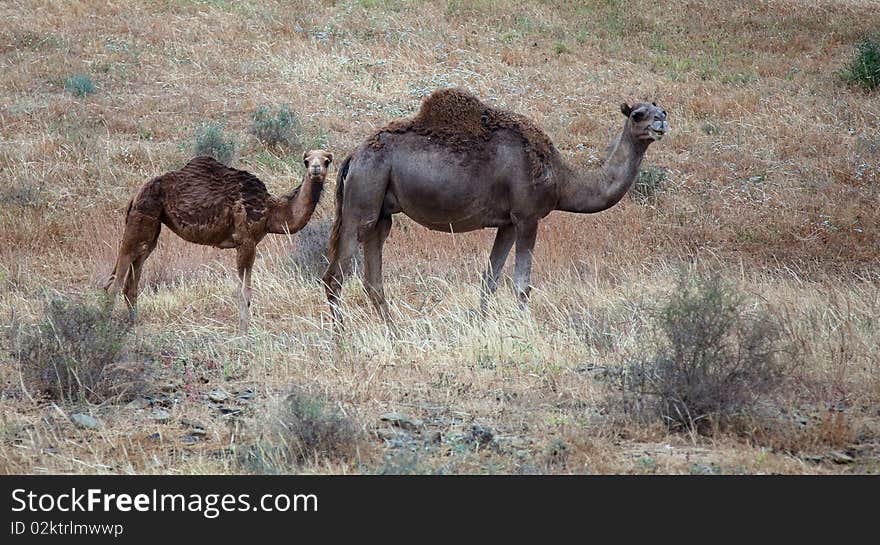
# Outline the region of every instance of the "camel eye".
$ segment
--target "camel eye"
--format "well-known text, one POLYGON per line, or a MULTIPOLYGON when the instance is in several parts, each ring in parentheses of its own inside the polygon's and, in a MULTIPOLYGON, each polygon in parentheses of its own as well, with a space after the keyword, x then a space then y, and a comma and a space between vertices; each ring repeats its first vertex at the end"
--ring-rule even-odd
POLYGON ((325 167, 328 167, 330 163, 330 161, 329 159, 325 159, 324 164, 325 167))
POLYGON ((304 166, 308 168, 309 166, 309 162, 308 160, 304 160, 303 162, 304 166))
POLYGON ((637 111, 632 114, 632 117, 633 121, 638 122, 645 118, 645 113, 642 111, 637 111))

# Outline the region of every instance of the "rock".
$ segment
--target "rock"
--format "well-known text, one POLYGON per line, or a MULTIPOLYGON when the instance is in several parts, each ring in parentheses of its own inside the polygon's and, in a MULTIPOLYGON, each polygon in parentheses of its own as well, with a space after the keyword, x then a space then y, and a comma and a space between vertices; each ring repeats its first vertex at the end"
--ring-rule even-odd
POLYGON ((376 431, 376 433, 379 438, 386 441, 402 441, 407 442, 412 440, 412 435, 408 432, 402 429, 392 428, 383 428, 376 431))
POLYGON ((229 399, 229 394, 223 390, 219 388, 214 388, 208 395, 210 400, 215 402, 220 403, 229 399))
POLYGON ((249 401, 255 397, 255 393, 252 389, 248 388, 241 392, 236 395, 236 399, 242 401, 249 401))
POLYGON ((475 423, 471 428, 470 438, 480 445, 485 445, 491 442, 494 436, 494 432, 491 429, 475 423))
POLYGON ((206 436, 207 432, 205 428, 197 427, 199 428, 194 428, 188 433, 193 436, 206 436))
POLYGON ((136 409, 134 410, 149 408, 150 402, 147 398, 140 397, 129 402, 126 406, 131 409, 136 409))
POLYGON ((150 416, 151 419, 159 423, 163 423, 167 422, 171 420, 171 415, 169 412, 162 409, 156 409, 150 416))
POLYGON ((424 427, 424 423, 422 420, 400 413, 393 412, 391 413, 387 413, 380 416, 380 420, 387 422, 394 426, 413 431, 419 431, 424 427))
POLYGON ((853 457, 846 453, 841 451, 833 451, 829 454, 829 458, 835 463, 840 464, 846 464, 854 462, 855 460, 853 457))
POLYGON ((188 419, 181 419, 181 424, 185 426, 190 428, 201 429, 206 429, 207 427, 199 421, 188 419))
POLYGON ((99 429, 100 423, 93 417, 89 415, 82 413, 75 413, 70 416, 70 420, 78 427, 88 429, 99 429))

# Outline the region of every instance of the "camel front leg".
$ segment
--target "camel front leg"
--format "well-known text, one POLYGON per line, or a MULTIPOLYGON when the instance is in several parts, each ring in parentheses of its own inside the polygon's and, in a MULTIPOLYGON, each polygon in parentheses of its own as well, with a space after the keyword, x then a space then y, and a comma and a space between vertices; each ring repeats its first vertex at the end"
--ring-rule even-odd
POLYGON ((241 245, 237 248, 237 267, 239 279, 239 284, 236 295, 237 295, 239 310, 239 321, 238 328, 239 334, 246 334, 249 323, 249 310, 251 302, 251 283, 252 269, 255 257, 255 244, 249 242, 241 245))
POLYGON ((533 251, 537 234, 537 222, 530 222, 516 225, 516 255, 515 260, 514 283, 516 292, 519 302, 520 308, 524 310, 528 302, 531 289, 530 278, 533 255, 533 251))
POLYGON ((481 279, 480 304, 480 311, 482 316, 485 317, 488 306, 488 299, 497 289, 499 279, 505 263, 511 249, 516 238, 516 228, 512 225, 499 227, 490 253, 488 266, 481 279))

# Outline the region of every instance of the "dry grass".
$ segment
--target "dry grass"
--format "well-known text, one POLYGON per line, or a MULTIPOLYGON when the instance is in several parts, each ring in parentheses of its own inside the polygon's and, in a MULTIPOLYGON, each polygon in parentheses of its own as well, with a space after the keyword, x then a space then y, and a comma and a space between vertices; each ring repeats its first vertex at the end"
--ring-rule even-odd
MULTIPOLYGON (((233 255, 187 244, 165 232, 145 269, 137 334, 156 347, 154 390, 133 403, 87 406, 102 423, 99 431, 76 429, 65 419, 73 406, 32 403, 21 394, 16 363, 9 350, 0 351, 0 473, 187 473, 251 471, 240 460, 259 440, 260 418, 291 385, 304 387, 351 417, 372 445, 357 456, 318 460, 298 470, 340 473, 567 472, 636 473, 741 472, 822 473, 878 470, 880 358, 878 251, 880 159, 880 107, 874 95, 840 81, 855 46, 880 26, 873 1, 849 1, 555 2, 553 7, 512 0, 415 4, 393 0, 342 2, 80 2, 6 2, 0 8, 0 248, 0 315, 34 323, 54 294, 91 294, 111 270, 125 203, 144 180, 185 163, 201 126, 217 123, 238 142, 236 166, 254 171, 277 194, 300 182, 300 157, 269 152, 250 132, 252 112, 262 104, 286 104, 302 118, 302 146, 325 145, 340 158, 376 127, 415 111, 421 97, 440 85, 465 85, 493 103, 533 116, 573 162, 596 163, 621 122, 616 105, 623 100, 654 99, 669 112, 672 134, 649 150, 648 163, 666 173, 662 191, 646 206, 630 199, 595 217, 553 213, 540 228, 531 311, 521 316, 508 289, 500 290, 485 323, 472 320, 480 270, 492 240, 490 231, 452 236, 428 232, 405 218, 397 220, 386 250, 386 286, 399 327, 396 337, 379 323, 355 281, 346 286, 348 333, 336 340, 329 327, 321 287, 289 265, 298 242, 279 235, 262 243, 256 265, 253 334, 235 338, 233 255), (650 325, 645 309, 673 288, 679 275, 709 269, 737 282, 746 297, 780 316, 784 335, 798 346, 799 361, 767 418, 705 439, 610 417, 601 410, 611 388, 601 374, 618 364, 650 325), (394 410, 422 420, 420 429, 389 431, 379 416, 394 410), (64 88, 71 74, 88 74, 97 91, 78 98, 64 88), (228 393, 221 402, 210 399, 215 389, 228 393)), ((331 217, 331 187, 312 222, 331 217)))

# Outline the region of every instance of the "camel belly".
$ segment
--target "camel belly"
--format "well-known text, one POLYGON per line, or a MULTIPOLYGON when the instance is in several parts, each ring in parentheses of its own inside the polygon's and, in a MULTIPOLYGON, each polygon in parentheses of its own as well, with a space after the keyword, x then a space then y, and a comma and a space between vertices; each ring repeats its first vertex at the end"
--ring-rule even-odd
POLYGON ((201 245, 212 246, 223 249, 233 248, 237 246, 230 229, 212 229, 202 226, 194 225, 183 227, 178 225, 171 221, 167 217, 163 217, 163 222, 171 231, 184 240, 188 242, 201 245))
MULTIPOLYGON (((474 196, 470 198, 451 198, 439 191, 435 192, 423 185, 417 188, 421 191, 403 190, 399 188, 390 188, 386 195, 381 214, 387 216, 400 212, 428 229, 444 232, 466 232, 491 227, 497 227, 511 223, 509 214, 500 207, 489 206, 485 203, 492 201, 484 196, 474 196)), ((494 204, 501 204, 497 200, 494 204)))

